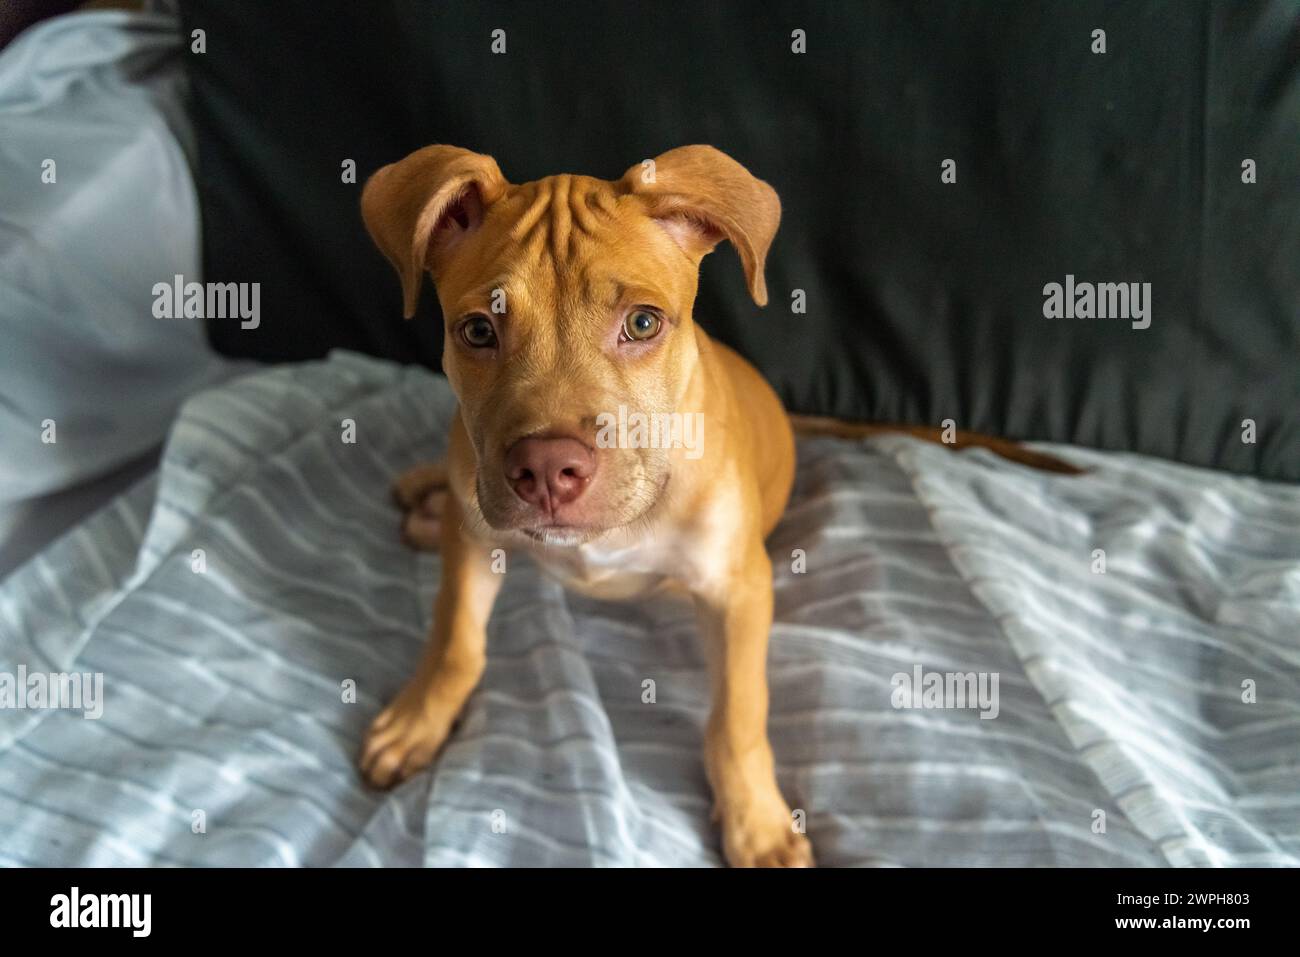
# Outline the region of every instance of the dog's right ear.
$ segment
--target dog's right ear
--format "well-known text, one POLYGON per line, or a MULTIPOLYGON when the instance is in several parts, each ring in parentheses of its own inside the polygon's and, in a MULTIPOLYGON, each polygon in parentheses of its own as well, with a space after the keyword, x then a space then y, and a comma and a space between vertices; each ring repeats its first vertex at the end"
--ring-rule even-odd
POLYGON ((658 156, 649 167, 656 172, 650 177, 644 163, 628 170, 619 182, 622 189, 643 199, 647 211, 686 253, 698 261, 723 239, 730 241, 740 256, 751 296, 758 305, 767 305, 764 265, 780 221, 781 203, 773 187, 755 177, 738 162, 711 146, 693 145, 676 148, 658 156))
POLYGON ((481 223, 486 207, 501 198, 509 187, 493 158, 456 147, 435 145, 419 149, 401 160, 378 170, 366 183, 361 198, 363 220, 372 239, 397 270, 403 289, 404 317, 411 318, 415 313, 425 272, 436 255, 449 249, 481 223))

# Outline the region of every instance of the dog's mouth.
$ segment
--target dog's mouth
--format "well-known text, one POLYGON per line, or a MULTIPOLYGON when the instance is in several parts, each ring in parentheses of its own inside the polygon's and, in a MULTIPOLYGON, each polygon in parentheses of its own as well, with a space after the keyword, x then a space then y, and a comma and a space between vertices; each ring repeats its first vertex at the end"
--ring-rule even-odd
POLYGON ((490 527, 502 532, 514 532, 538 544, 555 547, 569 547, 588 543, 614 532, 649 521, 662 503, 670 478, 670 472, 666 470, 651 483, 639 482, 627 489, 618 501, 594 508, 581 502, 543 512, 522 506, 520 502, 510 501, 506 508, 492 507, 506 496, 498 494, 490 503, 485 494, 491 495, 494 490, 485 489, 481 476, 476 484, 478 512, 490 527))
POLYGON ((584 543, 605 532, 606 528, 557 524, 546 524, 537 526, 520 528, 519 531, 537 543, 549 546, 567 547, 584 543))

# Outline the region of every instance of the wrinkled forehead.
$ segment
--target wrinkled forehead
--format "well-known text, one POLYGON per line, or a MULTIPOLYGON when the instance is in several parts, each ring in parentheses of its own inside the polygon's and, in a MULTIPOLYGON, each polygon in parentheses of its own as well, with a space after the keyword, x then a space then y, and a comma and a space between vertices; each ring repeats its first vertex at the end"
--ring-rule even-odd
POLYGON ((569 300, 614 307, 620 300, 641 295, 674 299, 695 295, 693 266, 669 236, 648 217, 638 198, 619 191, 614 183, 589 177, 565 174, 511 187, 505 196, 487 210, 481 229, 467 242, 439 284, 440 292, 451 309, 479 308, 471 304, 502 289, 507 296, 516 292, 531 302, 569 300))

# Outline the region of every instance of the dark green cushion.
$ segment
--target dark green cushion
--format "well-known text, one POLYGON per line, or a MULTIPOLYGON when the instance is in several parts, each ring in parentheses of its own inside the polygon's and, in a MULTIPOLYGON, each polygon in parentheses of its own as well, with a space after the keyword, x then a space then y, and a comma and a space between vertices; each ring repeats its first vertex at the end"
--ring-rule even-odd
POLYGON ((777 188, 785 216, 767 267, 771 304, 761 311, 748 299, 733 251, 705 260, 696 319, 758 364, 794 410, 858 419, 936 424, 947 417, 972 430, 1140 452, 1276 478, 1300 479, 1300 43, 1294 5, 1225 2, 843 3, 471 3, 182 0, 184 31, 206 30, 206 53, 189 55, 200 150, 207 280, 262 282, 262 326, 252 331, 218 319, 209 326, 216 346, 232 354, 274 359, 312 358, 340 346, 437 367, 442 336, 435 297, 425 294, 416 320, 403 323, 398 280, 367 238, 357 210, 361 185, 372 170, 430 142, 452 143, 492 154, 513 182, 569 171, 615 178, 635 162, 688 142, 717 145, 777 188), (1139 331, 1122 319, 1044 318, 1044 285, 1076 281, 1151 283, 1152 325, 1139 331), (792 290, 806 291, 807 314, 790 311, 792 290), (491 32, 506 30, 507 53, 491 53, 491 32), (943 160, 957 161, 957 183, 941 183, 943 160), (1241 183, 1245 158, 1257 162, 1258 183, 1241 183), (806 30, 807 53, 792 53, 792 30, 806 30), (345 159, 358 164, 357 184, 340 182, 345 159), (1107 53, 1093 54, 1093 29, 1105 29, 1107 53), (1242 420, 1254 420, 1257 443, 1242 442, 1242 420))

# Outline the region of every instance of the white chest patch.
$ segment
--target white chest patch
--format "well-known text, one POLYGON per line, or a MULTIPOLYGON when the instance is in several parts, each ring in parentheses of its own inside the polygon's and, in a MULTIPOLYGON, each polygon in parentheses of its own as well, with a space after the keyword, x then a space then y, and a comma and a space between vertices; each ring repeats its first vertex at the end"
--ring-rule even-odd
POLYGON ((574 589, 603 597, 620 598, 648 592, 674 581, 689 584, 698 558, 690 552, 690 536, 672 535, 667 538, 642 532, 637 538, 619 536, 613 540, 570 546, 529 545, 529 553, 546 573, 574 589))
POLYGON ((596 541, 584 544, 542 543, 528 540, 525 548, 546 574, 579 591, 605 598, 625 598, 673 585, 692 590, 724 581, 739 549, 737 530, 743 526, 739 500, 735 495, 716 495, 710 509, 680 522, 668 521, 611 532, 596 541))

